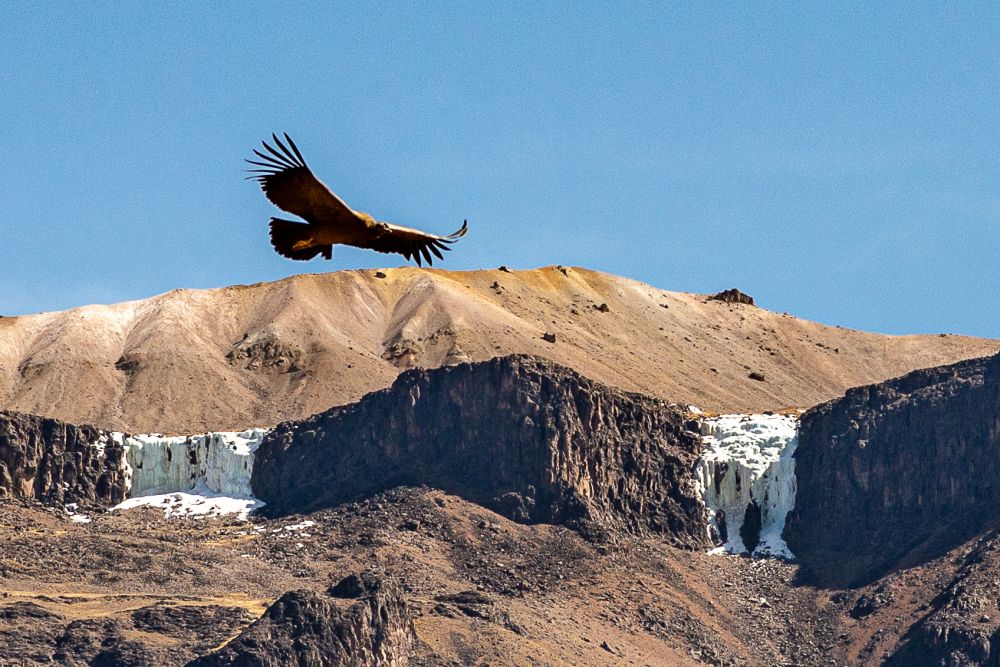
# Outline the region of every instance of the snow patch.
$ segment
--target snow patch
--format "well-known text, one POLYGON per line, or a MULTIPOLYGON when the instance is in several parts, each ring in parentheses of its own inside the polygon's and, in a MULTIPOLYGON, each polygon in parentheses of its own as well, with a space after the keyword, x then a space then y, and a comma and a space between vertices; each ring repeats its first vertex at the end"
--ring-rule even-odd
POLYGON ((743 539, 744 534, 751 538, 760 535, 751 555, 795 558, 782 537, 787 514, 794 507, 796 488, 793 453, 797 444, 797 418, 792 415, 726 415, 701 421, 704 452, 695 467, 695 476, 699 494, 706 508, 710 538, 716 546, 714 553, 747 553, 748 548, 743 539), (748 519, 752 525, 743 526, 748 519))
POLYGON ((279 529, 275 529, 274 533, 280 530, 289 531, 295 531, 304 530, 316 525, 316 522, 311 520, 306 520, 300 523, 289 525, 279 529))
POLYGON ((67 513, 70 520, 76 523, 86 524, 91 522, 91 518, 85 514, 79 513, 79 507, 77 503, 69 503, 64 506, 64 508, 67 513))
POLYGON ((146 495, 130 498, 115 506, 112 510, 124 510, 140 507, 150 507, 162 509, 167 518, 229 515, 235 514, 238 519, 245 520, 251 512, 263 506, 264 503, 252 497, 233 497, 216 494, 203 485, 199 485, 187 492, 177 492, 146 495))

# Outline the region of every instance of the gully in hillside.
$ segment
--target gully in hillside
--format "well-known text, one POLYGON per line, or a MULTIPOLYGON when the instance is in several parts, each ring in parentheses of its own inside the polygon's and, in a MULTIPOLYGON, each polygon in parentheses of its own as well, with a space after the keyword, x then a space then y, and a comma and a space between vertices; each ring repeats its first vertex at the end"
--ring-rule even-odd
POLYGON ((442 252, 467 233, 467 221, 455 232, 447 236, 438 236, 414 229, 375 220, 371 215, 350 208, 311 172, 297 147, 285 133, 286 146, 276 135, 271 134, 276 148, 263 141, 262 146, 268 153, 252 150, 262 161, 246 160, 260 168, 248 170, 258 175, 249 177, 257 180, 268 199, 283 210, 301 217, 306 223, 272 218, 270 224, 270 236, 273 247, 281 256, 296 260, 309 260, 320 254, 327 259, 332 259, 332 247, 336 244, 344 244, 385 253, 398 253, 422 266, 422 260, 432 266, 433 256, 443 260, 442 252))

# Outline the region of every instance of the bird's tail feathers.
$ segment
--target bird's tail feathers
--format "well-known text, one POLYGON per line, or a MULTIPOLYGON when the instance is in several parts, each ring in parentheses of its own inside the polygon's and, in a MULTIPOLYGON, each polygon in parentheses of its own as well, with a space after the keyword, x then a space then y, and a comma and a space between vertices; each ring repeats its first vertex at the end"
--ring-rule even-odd
POLYGON ((309 260, 320 254, 326 259, 332 259, 332 245, 310 245, 312 231, 308 224, 276 218, 272 218, 270 224, 270 236, 271 242, 276 252, 284 257, 295 260, 309 260))

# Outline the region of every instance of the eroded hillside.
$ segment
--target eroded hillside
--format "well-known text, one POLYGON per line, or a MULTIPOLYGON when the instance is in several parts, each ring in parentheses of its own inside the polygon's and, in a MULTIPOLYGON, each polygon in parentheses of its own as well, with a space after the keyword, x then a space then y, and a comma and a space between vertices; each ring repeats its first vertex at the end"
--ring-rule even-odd
POLYGON ((826 326, 744 304, 710 300, 705 296, 663 291, 629 279, 577 268, 552 267, 528 271, 489 270, 458 272, 404 268, 297 276, 277 282, 202 291, 179 290, 145 300, 13 318, 0 318, 0 407, 133 432, 186 433, 270 425, 357 400, 367 392, 386 387, 405 368, 482 360, 515 352, 545 356, 606 384, 720 412, 747 412, 815 404, 838 396, 849 387, 884 380, 912 370, 992 353, 1000 348, 998 341, 952 336, 885 336, 826 326))

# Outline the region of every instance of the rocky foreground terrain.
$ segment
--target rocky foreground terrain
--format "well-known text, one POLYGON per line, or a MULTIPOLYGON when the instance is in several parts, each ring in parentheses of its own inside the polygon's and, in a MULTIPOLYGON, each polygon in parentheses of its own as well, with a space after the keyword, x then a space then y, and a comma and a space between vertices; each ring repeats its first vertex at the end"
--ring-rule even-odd
POLYGON ((179 434, 270 426, 359 400, 364 394, 387 387, 403 369, 483 360, 511 354, 542 355, 607 385, 715 412, 748 412, 810 406, 840 396, 846 389, 1000 350, 999 341, 946 335, 886 336, 823 325, 752 306, 748 297, 733 291, 721 298, 665 291, 632 280, 579 268, 551 267, 528 271, 492 270, 457 272, 408 268, 301 275, 277 282, 210 290, 179 290, 146 300, 19 317, 0 317, 0 407, 114 430, 179 434))
MULTIPOLYGON (((1000 356, 961 361, 849 391, 802 414, 795 449, 797 497, 783 534, 796 561, 711 553, 710 515, 700 505, 695 463, 703 451, 702 415, 681 401, 621 389, 642 376, 607 385, 580 370, 539 357, 514 356, 429 370, 413 368, 362 400, 283 422, 262 436, 247 484, 268 505, 245 521, 233 515, 166 517, 162 506, 106 511, 131 490, 124 439, 97 428, 14 412, 0 413, 0 665, 287 665, 497 665, 991 665, 1000 660, 1000 528, 994 469, 1000 444, 1000 356)), ((852 362, 821 378, 811 397, 834 391, 822 384, 861 370, 864 350, 872 354, 866 373, 893 365, 865 346, 881 338, 919 354, 969 357, 995 343, 950 337, 893 339, 846 331, 844 340, 860 341, 852 362)), ((732 299, 720 302, 684 295, 685 308, 746 323, 783 320, 805 336, 804 324, 732 299)), ((786 362, 781 373, 767 366, 749 388, 781 378, 787 392, 804 368, 786 364, 822 349, 807 338, 773 355, 786 362)), ((720 389, 719 398, 753 404, 740 387, 720 389)), ((161 464, 192 471, 167 448, 161 464)), ((554 268, 545 280, 577 279, 554 268)), ((729 354, 721 339, 715 341, 715 359, 729 354)), ((752 524, 749 504, 741 533, 752 524)), ((712 405, 708 389, 696 402, 712 405)))

